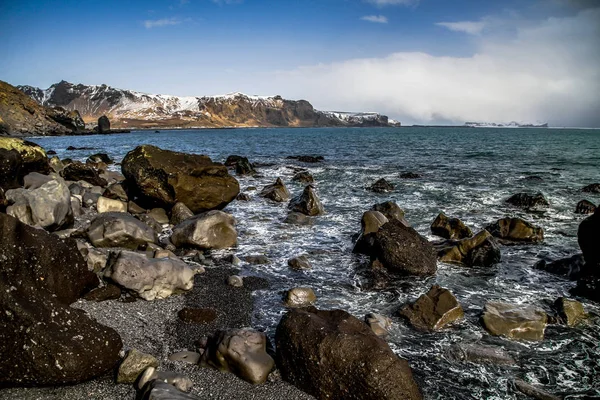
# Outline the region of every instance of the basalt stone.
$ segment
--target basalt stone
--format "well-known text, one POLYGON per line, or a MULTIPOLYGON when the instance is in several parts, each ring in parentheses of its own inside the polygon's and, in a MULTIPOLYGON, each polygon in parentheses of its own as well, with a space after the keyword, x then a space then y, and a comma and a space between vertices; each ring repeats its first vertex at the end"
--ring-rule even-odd
POLYGON ((581 192, 589 193, 593 193, 597 194, 600 193, 600 183, 595 183, 588 185, 581 189, 583 191, 581 192))
POLYGON ((65 180, 74 181, 85 181, 95 186, 105 187, 108 183, 106 180, 100 177, 98 171, 93 167, 89 165, 76 161, 69 164, 61 171, 61 175, 65 180))
POLYGON ((421 175, 416 173, 410 172, 405 172, 407 173, 403 173, 399 176, 403 179, 418 179, 422 177, 421 175))
POLYGON ((284 302, 287 307, 294 307, 292 308, 301 307, 306 307, 315 303, 317 299, 315 293, 311 288, 302 287, 298 287, 288 290, 286 293, 284 302))
POLYGON ((103 163, 109 165, 115 162, 105 153, 97 153, 88 157, 86 161, 87 164, 96 164, 103 163))
POLYGON ((52 171, 46 153, 42 147, 32 142, 16 138, 0 137, 0 187, 6 190, 21 187, 25 176, 32 172, 38 172, 46 175, 52 171))
POLYGON ((548 319, 547 314, 542 310, 536 307, 528 305, 520 305, 497 302, 489 302, 485 305, 482 319, 484 327, 490 334, 498 336, 504 336, 510 339, 514 339, 534 341, 541 341, 544 337, 544 333, 548 319))
POLYGON ((235 220, 231 215, 220 211, 215 210, 200 214, 185 220, 173 228, 173 233, 171 240, 176 247, 189 247, 203 250, 214 249, 220 249, 232 247, 237 244, 237 232, 235 228, 235 220))
POLYGON ((544 241, 544 230, 526 221, 519 218, 504 218, 486 227, 486 230, 498 239, 501 244, 506 244, 539 243, 544 241))
POLYGON ((233 167, 240 161, 247 158, 237 155, 231 155, 229 156, 228 156, 224 164, 224 165, 229 167, 233 167))
POLYGON ((500 262, 501 258, 501 254, 499 246, 497 242, 491 234, 484 229, 475 236, 458 241, 449 241, 444 243, 439 247, 443 247, 438 252, 438 259, 442 262, 459 264, 471 267, 479 266, 482 267, 489 267, 500 262))
POLYGON ((435 331, 440 330, 451 323, 464 317, 464 311, 453 294, 446 289, 442 288, 438 285, 433 285, 427 293, 420 296, 414 303, 403 306, 399 311, 399 315, 408 319, 412 326, 419 330, 426 331, 435 331))
POLYGON ((189 218, 193 217, 194 215, 193 213, 184 203, 178 202, 173 207, 171 210, 170 224, 177 225, 189 218))
POLYGON ((410 226, 404 217, 405 213, 395 202, 387 201, 382 203, 376 204, 372 206, 371 210, 380 212, 389 220, 395 219, 402 222, 406 226, 410 226))
POLYGON ((581 222, 578 229, 578 243, 582 251, 586 265, 584 269, 584 275, 600 276, 600 209, 597 209, 594 214, 588 217, 581 222))
POLYGON ((288 265, 291 269, 298 270, 310 270, 312 267, 308 259, 305 255, 300 255, 302 256, 295 257, 288 260, 288 265))
POLYGON ((505 366, 517 365, 515 359, 503 349, 499 347, 476 344, 455 343, 446 350, 445 355, 451 359, 458 361, 469 362, 480 364, 487 364, 505 366))
POLYGON ((371 185, 368 189, 371 191, 378 193, 384 193, 393 191, 395 187, 396 186, 388 182, 385 178, 381 178, 371 185))
POLYGON ((6 208, 8 205, 8 201, 6 198, 4 190, 0 187, 0 212, 5 212, 6 208))
POLYGON ((236 174, 241 175, 248 175, 256 173, 256 171, 253 166, 246 157, 241 157, 235 164, 235 168, 236 174))
POLYGON ((294 212, 298 212, 304 214, 308 216, 315 216, 320 215, 324 213, 324 209, 322 204, 315 191, 313 185, 307 185, 303 191, 300 195, 293 198, 290 202, 288 206, 289 209, 294 212))
POLYGON ((322 156, 298 155, 300 156, 289 156, 285 158, 288 159, 292 159, 300 161, 306 163, 318 163, 324 161, 324 157, 322 156))
POLYGON ((569 299, 564 297, 560 297, 555 301, 554 306, 557 311, 560 318, 565 324, 572 327, 576 325, 587 318, 583 305, 579 302, 575 300, 569 299))
POLYGON ((517 207, 527 210, 546 208, 550 206, 548 200, 544 197, 542 193, 537 193, 532 195, 525 193, 517 193, 506 200, 506 203, 510 204, 517 207))
POLYGON ((111 128, 110 127, 110 122, 108 118, 104 115, 98 119, 98 122, 97 129, 100 134, 110 133, 111 128))
POLYGON ((144 246, 148 243, 156 243, 157 239, 156 232, 147 225, 130 215, 125 213, 107 212, 109 213, 98 214, 92 221, 86 232, 89 240, 96 247, 121 247, 136 250, 139 246, 144 246))
POLYGON ((448 218, 444 213, 440 213, 433 222, 431 226, 431 230, 434 235, 442 237, 448 239, 458 240, 471 237, 473 234, 470 228, 466 226, 463 222, 456 218, 448 218))
POLYGON ((375 335, 369 326, 346 312, 339 310, 325 311, 311 307, 292 310, 283 316, 276 330, 277 365, 283 379, 319 399, 360 400, 374 399, 389 400, 416 400, 422 398, 408 363, 394 354, 385 341, 375 335))
POLYGON ((241 329, 242 330, 219 331, 209 338, 205 351, 202 356, 201 363, 208 365, 220 370, 231 372, 248 382, 255 384, 264 383, 275 364, 273 358, 267 354, 266 349, 267 340, 264 334, 256 331, 241 329))
POLYGON ((294 181, 304 183, 313 183, 314 179, 311 173, 307 171, 300 171, 293 176, 292 181, 294 181))
POLYGON ((593 214, 596 210, 596 206, 591 202, 587 200, 582 200, 576 205, 575 212, 575 213, 580 214, 593 214))
POLYGON ((131 349, 128 353, 119 367, 117 377, 117 383, 134 383, 141 374, 149 367, 158 368, 158 360, 152 355, 140 352, 135 349, 131 349))
POLYGON ((211 322, 215 320, 218 315, 215 309, 209 308, 194 308, 186 307, 178 312, 178 316, 182 321, 187 323, 202 324, 206 324, 211 322))
POLYGON ((221 164, 213 162, 208 156, 182 153, 165 150, 149 145, 144 145, 138 147, 127 154, 122 163, 122 171, 127 180, 130 197, 139 204, 147 208, 160 207, 169 209, 178 202, 183 202, 193 213, 199 213, 210 210, 221 209, 234 200, 239 193, 239 182, 228 173, 227 167, 221 164))
POLYGON ((113 183, 108 186, 105 190, 102 195, 107 198, 115 200, 119 200, 124 202, 128 202, 128 197, 123 183, 113 183))
POLYGON ((543 270, 550 273, 567 277, 572 280, 576 280, 580 275, 585 262, 584 258, 582 254, 578 254, 570 257, 549 262, 542 260, 538 261, 534 266, 534 268, 543 270))
POLYGON ((267 198, 273 201, 278 202, 282 202, 287 201, 290 197, 290 193, 281 179, 282 178, 277 178, 276 182, 273 184, 265 186, 259 195, 262 197, 267 198))

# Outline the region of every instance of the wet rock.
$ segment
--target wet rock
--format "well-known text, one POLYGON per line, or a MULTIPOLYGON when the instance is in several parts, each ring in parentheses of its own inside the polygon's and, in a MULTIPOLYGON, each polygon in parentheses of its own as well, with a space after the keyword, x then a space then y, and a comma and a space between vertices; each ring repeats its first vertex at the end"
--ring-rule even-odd
POLYGON ((173 207, 171 210, 171 214, 170 223, 173 225, 177 225, 189 218, 193 217, 194 215, 193 213, 184 203, 178 202, 173 207))
POLYGON ((65 180, 72 181, 84 181, 89 183, 95 186, 105 187, 109 184, 105 179, 101 178, 97 170, 91 166, 77 161, 75 161, 63 167, 65 168, 61 171, 61 175, 65 180))
POLYGON ((434 235, 442 237, 448 239, 458 240, 471 237, 473 234, 470 228, 467 227, 463 222, 456 218, 448 218, 444 213, 440 213, 433 222, 431 226, 431 230, 434 235))
POLYGON ((600 193, 600 183, 595 183, 588 185, 581 189, 583 191, 581 192, 589 193, 593 193, 597 194, 600 193))
POLYGON ((354 247, 353 252, 359 254, 369 254, 373 245, 374 236, 369 234, 377 232, 379 228, 388 222, 388 220, 381 212, 375 211, 366 211, 361 218, 361 231, 354 247))
POLYGON ((535 265, 534 268, 543 270, 553 274, 564 276, 572 280, 576 280, 580 276, 581 270, 585 263, 584 258, 582 254, 578 254, 570 257, 549 262, 542 260, 538 261, 535 265))
POLYGON ((235 219, 229 214, 220 211, 214 210, 194 216, 185 220, 173 228, 173 233, 171 240, 176 247, 188 247, 202 249, 220 249, 232 247, 237 244, 237 232, 235 228, 235 219))
POLYGON ((575 300, 569 299, 564 297, 560 297, 555 301, 554 306, 557 311, 560 318, 565 324, 572 327, 583 321, 583 320, 587 318, 583 305, 579 302, 575 300))
POLYGON ((290 193, 281 179, 282 178, 277 178, 276 182, 273 184, 265 186, 259 195, 262 197, 267 198, 273 201, 278 202, 282 202, 287 201, 290 197, 290 193))
POLYGON ((121 290, 118 286, 111 284, 106 285, 95 289, 85 294, 84 299, 88 301, 102 302, 103 301, 120 299, 121 295, 121 290))
POLYGON ((295 257, 288 260, 288 265, 291 269, 298 270, 310 270, 312 267, 308 259, 305 255, 300 255, 302 256, 295 257))
POLYGON ((134 195, 136 203, 149 208, 156 207, 161 207, 169 209, 177 202, 183 202, 193 213, 199 213, 210 210, 221 209, 234 200, 239 193, 239 182, 229 174, 227 169, 223 164, 215 163, 207 156, 181 153, 165 150, 149 145, 139 146, 126 155, 122 163, 122 171, 128 182, 128 190, 134 195))
POLYGON ((108 118, 104 115, 98 119, 97 131, 101 134, 110 133, 111 128, 110 127, 110 122, 108 118))
POLYGON ((510 339, 537 341, 543 340, 548 318, 545 312, 537 307, 526 305, 520 305, 497 302, 489 302, 485 305, 482 319, 484 327, 490 334, 498 336, 504 336, 510 339))
POLYGON ((107 198, 115 200, 119 200, 128 203, 128 197, 123 183, 111 183, 105 190, 102 195, 107 198))
POLYGON ((72 225, 74 220, 71 202, 71 194, 65 182, 62 178, 56 177, 56 179, 51 180, 32 190, 22 189, 14 189, 8 190, 5 194, 8 201, 11 205, 7 207, 6 213, 19 219, 20 221, 29 225, 41 227, 50 231, 63 229, 72 225))
POLYGON ((191 364, 195 364, 194 365, 199 363, 201 358, 201 354, 199 353, 188 351, 184 351, 176 353, 175 353, 168 356, 169 361, 183 362, 191 364))
POLYGON ((241 193, 237 196, 237 200, 242 201, 251 201, 251 196, 245 193, 241 193))
POLYGON ((142 214, 146 213, 147 210, 141 207, 134 202, 133 201, 129 201, 128 204, 128 212, 132 214, 142 214))
POLYGON ((105 271, 104 276, 146 300, 163 299, 175 294, 192 289, 194 282, 195 272, 182 261, 170 259, 148 259, 145 255, 128 251, 121 251, 114 259, 109 261, 109 265, 105 271))
POLYGON ((422 177, 422 175, 416 173, 410 172, 405 172, 407 173, 402 173, 400 176, 400 178, 405 179, 418 179, 422 177))
POLYGON ((542 193, 537 193, 532 195, 525 193, 517 193, 506 200, 506 203, 527 210, 531 210, 545 208, 549 207, 550 205, 547 199, 543 195, 542 193))
POLYGON ((243 287, 243 278, 237 275, 231 275, 233 276, 229 276, 227 280, 228 285, 234 287, 243 287))
POLYGON ((218 316, 216 310, 209 308, 194 308, 186 307, 178 312, 178 317, 184 322, 189 323, 202 324, 206 324, 211 322, 215 320, 218 316))
POLYGON ((96 206, 98 213, 112 212, 116 212, 127 213, 127 203, 122 201, 110 199, 102 196, 100 196, 96 202, 96 206))
POLYGON ((378 193, 384 193, 393 191, 395 187, 396 186, 388 182, 385 178, 381 178, 371 185, 368 189, 371 191, 378 193))
POLYGON ((95 247, 121 247, 135 250, 140 246, 144 246, 148 243, 156 243, 157 239, 156 232, 147 225, 128 214, 124 213, 120 213, 108 212, 109 213, 98 214, 92 221, 86 232, 89 240, 95 247))
POLYGON ((441 262, 461 264, 470 267, 480 266, 481 267, 489 267, 501 261, 501 253, 498 244, 491 234, 485 230, 483 230, 473 237, 457 241, 449 241, 441 245, 442 248, 438 251, 438 258, 441 262))
POLYGON ((390 318, 376 313, 370 313, 365 316, 365 321, 367 324, 376 335, 380 337, 384 337, 388 335, 390 327, 392 322, 390 318))
POLYGON ((312 185, 307 185, 303 191, 300 195, 293 198, 290 202, 288 206, 289 209, 294 212, 298 212, 304 214, 308 216, 315 216, 320 215, 324 213, 324 209, 312 185))
POLYGON ((288 159, 292 159, 297 160, 301 162, 308 163, 318 163, 324 161, 324 157, 322 156, 321 156, 299 155, 297 156, 289 156, 285 158, 288 159))
POLYGON ((542 400, 561 400, 561 398, 557 396, 551 394, 541 389, 529 384, 524 381, 519 379, 515 379, 514 382, 516 388, 521 392, 535 399, 542 400))
MULTIPOLYGON (((144 371, 136 383, 136 387, 140 390, 144 389, 148 383, 151 387, 156 382, 161 382, 169 385, 183 392, 189 392, 193 386, 193 382, 189 378, 182 374, 176 372, 166 371, 159 371, 154 367, 150 366, 144 371)), ((166 398, 171 400, 171 397, 166 398)))
POLYGON ((596 210, 596 206, 591 202, 587 200, 582 200, 576 205, 575 212, 577 214, 593 214, 596 210))
POLYGON ((577 284, 575 288, 571 289, 570 293, 575 296, 584 297, 588 299, 596 302, 600 302, 600 278, 596 276, 588 276, 584 275, 578 279, 577 284))
POLYGON ((117 377, 117 383, 134 383, 141 374, 149 367, 158 368, 158 360, 152 355, 140 352, 135 349, 131 349, 127 354, 125 358, 119 367, 117 377))
POLYGON ((96 153, 94 154, 89 156, 86 161, 86 164, 98 164, 103 163, 107 165, 111 165, 114 161, 105 153, 96 153))
POLYGON ((314 182, 314 179, 311 173, 307 171, 300 171, 293 176, 292 181, 304 183, 309 183, 309 184, 314 182))
POLYGON ((400 221, 392 220, 385 224, 375 233, 373 233, 373 241, 372 252, 369 254, 372 261, 378 260, 388 272, 403 275, 421 275, 419 276, 434 275, 437 270, 437 264, 436 255, 433 246, 423 237, 412 228, 404 226, 400 221))
POLYGON ((46 175, 52 171, 46 153, 43 148, 34 143, 17 138, 0 137, 0 187, 5 190, 22 187, 23 183, 23 178, 31 172, 38 172, 46 175))
POLYGON ((219 331, 209 338, 205 351, 202 356, 201 362, 220 370, 231 372, 248 382, 255 384, 264 383, 275 364, 274 360, 266 353, 266 345, 267 341, 266 337, 263 333, 250 330, 240 329, 242 330, 219 331))
POLYGON ((228 156, 224 164, 226 166, 231 167, 235 167, 236 164, 240 161, 245 159, 248 160, 245 157, 237 155, 232 155, 228 156))
POLYGON ((367 325, 344 311, 339 310, 325 311, 311 308, 291 310, 281 319, 276 332, 277 364, 283 379, 319 399, 345 399, 362 400, 371 399, 392 400, 414 400, 422 398, 408 363, 394 354, 385 341, 375 335, 367 325))
POLYGON ((380 203, 372 206, 371 210, 380 212, 389 220, 395 219, 401 222, 406 226, 411 226, 408 222, 404 217, 405 213, 396 203, 391 201, 380 203))
POLYGON ((455 343, 445 352, 446 356, 454 360, 459 361, 470 362, 478 364, 488 364, 504 366, 505 365, 516 365, 515 359, 503 349, 499 347, 476 344, 455 343))
POLYGON ((244 259, 247 263, 257 265, 263 265, 271 263, 267 256, 263 255, 250 255, 245 257, 244 258, 244 259))
POLYGON ((301 287, 297 287, 287 291, 284 302, 286 306, 294 308, 299 307, 306 307, 315 303, 317 299, 315 293, 311 288, 301 287))
POLYGON ((313 219, 306 215, 302 213, 296 212, 290 212, 284 220, 283 222, 288 224, 303 225, 312 225, 313 223, 313 219))
POLYGON ((256 171, 253 166, 246 157, 242 157, 235 163, 234 167, 237 175, 248 175, 256 173, 256 171))
POLYGON ((508 245, 512 244, 533 243, 539 243, 544 241, 544 230, 540 227, 534 225, 526 221, 519 218, 504 218, 486 227, 486 230, 496 237, 500 243, 508 245))
POLYGON ((427 293, 420 296, 418 300, 412 304, 408 304, 402 307, 399 311, 399 315, 408 319, 412 326, 419 330, 426 331, 436 331, 441 329, 455 321, 464 318, 464 311, 453 294, 446 289, 442 288, 438 285, 433 285, 427 293))
POLYGON ((600 276, 600 210, 596 210, 596 212, 582 221, 579 226, 577 235, 578 239, 578 243, 582 251, 586 263, 585 270, 585 275, 589 275, 600 276))

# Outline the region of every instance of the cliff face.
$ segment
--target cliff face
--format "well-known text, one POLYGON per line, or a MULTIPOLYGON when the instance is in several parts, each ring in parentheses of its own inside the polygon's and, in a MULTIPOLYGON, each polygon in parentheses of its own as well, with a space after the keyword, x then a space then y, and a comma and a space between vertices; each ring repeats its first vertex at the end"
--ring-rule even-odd
POLYGON ((28 86, 18 87, 42 105, 62 107, 67 110, 78 110, 86 122, 94 122, 102 115, 107 115, 115 128, 208 127, 289 127, 338 126, 387 126, 387 117, 375 113, 367 114, 332 113, 315 110, 311 104, 304 100, 297 101, 284 99, 280 96, 249 96, 241 93, 237 93, 220 96, 186 97, 146 94, 134 91, 118 89, 105 85, 89 86, 62 81, 45 90, 28 86), (340 118, 340 114, 354 115, 355 117, 340 118))
POLYGON ((17 88, 5 82, 0 81, 0 135, 61 135, 75 133, 84 128, 84 123, 77 111, 70 111, 60 108, 52 108, 43 106, 17 88))

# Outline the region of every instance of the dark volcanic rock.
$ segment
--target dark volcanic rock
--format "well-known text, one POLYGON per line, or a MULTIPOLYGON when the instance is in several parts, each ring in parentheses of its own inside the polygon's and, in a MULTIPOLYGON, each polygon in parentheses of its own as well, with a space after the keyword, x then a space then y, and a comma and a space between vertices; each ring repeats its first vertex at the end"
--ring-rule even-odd
POLYGON ((88 157, 86 161, 87 164, 96 164, 103 163, 108 165, 113 163, 114 161, 105 153, 97 153, 88 157))
POLYGON ((12 138, 0 137, 0 187, 6 190, 21 187, 25 176, 32 172, 38 172, 46 175, 52 171, 46 154, 43 148, 34 143, 16 138, 12 138))
POLYGON ((371 185, 368 189, 371 191, 378 193, 384 193, 393 191, 395 187, 396 186, 388 182, 385 178, 381 178, 371 185))
POLYGON ((61 172, 61 176, 66 180, 73 181, 78 181, 82 180, 87 182, 95 186, 99 186, 103 187, 107 186, 108 182, 104 179, 100 177, 98 172, 95 168, 90 165, 75 161, 65 166, 61 172))
POLYGON ((576 280, 580 275, 582 269, 585 263, 584 257, 581 253, 570 257, 549 262, 542 260, 538 261, 535 265, 534 268, 546 271, 553 274, 564 276, 572 280, 576 280))
POLYGON ((399 315, 408 319, 413 327, 419 330, 426 331, 436 331, 455 321, 464 317, 464 312, 461 306, 453 294, 446 289, 442 288, 438 285, 433 285, 427 293, 420 296, 414 303, 403 306, 399 311, 399 315))
POLYGON ((458 240, 470 237, 473 235, 471 229, 466 226, 463 222, 456 218, 448 218, 444 213, 440 213, 433 222, 431 226, 431 230, 433 234, 447 239, 454 239, 458 240))
POLYGON ((387 201, 385 202, 376 204, 372 206, 371 210, 380 212, 389 220, 395 219, 404 222, 405 226, 409 226, 408 222, 404 218, 405 213, 395 202, 391 201, 387 201))
POLYGON ((103 115, 98 120, 98 125, 97 130, 98 128, 98 133, 104 134, 105 133, 109 133, 111 129, 110 126, 110 122, 108 118, 107 117, 103 115))
POLYGON ((573 294, 585 297, 595 301, 600 302, 600 207, 594 213, 581 222, 578 231, 578 242, 583 254, 586 264, 582 267, 577 287, 572 290, 573 294))
POLYGON ((322 156, 321 156, 320 156, 298 155, 300 156, 289 156, 285 158, 288 159, 292 159, 307 163, 316 163, 324 161, 324 157, 322 156))
POLYGON ((325 311, 310 307, 289 311, 281 320, 276 331, 277 364, 283 378, 303 390, 319 399, 346 399, 350 400, 375 399, 387 400, 391 399, 414 400, 422 398, 408 363, 394 354, 385 341, 375 335, 368 325, 342 310, 325 311))
POLYGON ((575 213, 580 214, 593 214, 596 210, 597 207, 591 202, 587 200, 582 200, 576 205, 575 212, 575 213))
POLYGON ((503 244, 536 243, 544 242, 544 233, 543 229, 519 218, 504 218, 486 227, 486 230, 494 236, 503 244))
POLYGON ((305 183, 313 183, 314 179, 311 173, 307 171, 300 171, 293 176, 292 181, 300 182, 305 183))
POLYGON ((421 175, 416 173, 410 172, 405 172, 407 173, 402 173, 400 176, 400 178, 405 179, 418 179, 422 177, 421 175))
POLYGON ((239 184, 236 179, 230 176, 225 166, 218 163, 213 163, 208 156, 180 153, 160 149, 154 146, 146 145, 138 147, 126 155, 122 163, 122 171, 127 180, 130 198, 136 197, 135 202, 146 208, 162 207, 169 210, 176 202, 183 202, 194 214, 215 209, 221 209, 234 200, 239 193, 239 184))
POLYGON ((178 316, 180 320, 187 323, 202 324, 209 323, 213 321, 217 318, 218 315, 215 309, 209 308, 194 308, 186 307, 178 312, 178 316))
POLYGON ((589 193, 596 193, 596 194, 600 193, 600 183, 595 183, 588 185, 583 188, 582 187, 582 192, 589 193))
POLYGON ((290 194, 284 183, 281 178, 277 178, 274 184, 268 185, 263 188, 259 195, 262 197, 267 198, 273 201, 278 202, 282 202, 286 201, 290 198, 290 194))
POLYGON ((62 240, 41 230, 30 227, 4 214, 0 214, 0 234, 3 239, 0 243, 0 297, 0 312, 2 316, 2 328, 0 332, 0 386, 25 385, 52 385, 71 384, 84 381, 107 372, 117 364, 122 344, 119 335, 113 330, 103 326, 90 319, 81 311, 67 307, 82 294, 98 283, 96 276, 87 270, 87 266, 72 239, 62 240))
POLYGON ((320 215, 324 213, 324 209, 322 204, 315 191, 313 185, 307 185, 303 191, 300 195, 293 198, 290 202, 288 206, 289 209, 294 212, 301 213, 308 216, 315 216, 320 215))
POLYGON ((507 203, 520 208, 527 210, 533 209, 546 208, 550 205, 547 199, 543 195, 542 193, 537 193, 532 195, 525 193, 517 193, 506 200, 507 203))
POLYGON ((489 267, 501 261, 501 254, 499 246, 497 242, 488 231, 484 230, 472 237, 457 241, 447 241, 440 245, 441 249, 438 252, 438 259, 442 262, 462 264, 471 267, 477 266, 484 267, 489 267))

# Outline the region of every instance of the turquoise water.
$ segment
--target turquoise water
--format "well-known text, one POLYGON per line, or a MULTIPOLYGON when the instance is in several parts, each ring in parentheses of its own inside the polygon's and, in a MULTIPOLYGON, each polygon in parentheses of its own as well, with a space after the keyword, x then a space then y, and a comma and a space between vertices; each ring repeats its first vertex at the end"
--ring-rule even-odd
MULTIPOLYGON (((311 227, 290 226, 281 222, 287 213, 286 204, 273 204, 248 191, 254 198, 249 202, 233 202, 227 208, 238 220, 239 246, 235 251, 240 258, 252 254, 266 254, 272 262, 267 265, 242 265, 242 274, 262 276, 271 281, 273 288, 256 294, 255 326, 272 334, 281 315, 286 311, 280 301, 283 290, 297 286, 314 287, 320 308, 342 308, 361 318, 368 312, 379 312, 391 316, 394 322, 388 342, 396 352, 409 361, 428 399, 519 399, 510 382, 513 377, 522 378, 570 399, 600 396, 600 329, 596 323, 575 328, 548 326, 545 340, 539 343, 520 343, 489 337, 478 322, 485 301, 496 300, 537 305, 547 310, 556 297, 567 294, 573 283, 531 268, 540 257, 559 258, 578 253, 576 231, 583 217, 573 213, 576 203, 585 198, 598 205, 600 196, 581 193, 582 186, 600 181, 600 131, 564 129, 405 128, 318 129, 256 129, 137 132, 122 135, 45 138, 32 139, 60 156, 83 160, 94 152, 106 152, 118 161, 138 144, 152 144, 171 150, 206 154, 221 162, 230 154, 246 155, 251 162, 260 163, 260 177, 238 177, 242 188, 254 186, 259 190, 279 177, 283 178, 293 195, 300 193, 303 186, 291 181, 294 167, 307 167, 315 177, 317 190, 327 212, 311 227), (490 269, 470 269, 440 264, 437 276, 426 280, 408 279, 392 290, 376 292, 361 290, 362 276, 356 272, 363 260, 352 255, 351 237, 360 229, 360 217, 373 203, 394 200, 406 211, 406 218, 420 233, 435 241, 428 227, 439 212, 461 219, 475 231, 504 216, 520 216, 545 228, 546 240, 542 245, 502 247, 503 262, 490 269), (401 305, 425 292, 435 282, 451 290, 465 308, 465 321, 439 333, 425 334, 414 331, 392 313, 401 305), (520 366, 505 368, 457 363, 445 358, 444 351, 455 342, 501 344, 518 358, 520 366), (552 205, 545 213, 532 215, 506 206, 503 201, 512 194, 523 191, 532 193, 541 191, 552 205), (307 253, 314 269, 307 272, 293 272, 287 268, 287 258, 307 253), (364 189, 382 176, 397 186, 390 194, 375 194, 364 189), (284 157, 299 154, 324 155, 325 163, 303 164, 284 157), (422 179, 404 180, 398 175, 409 171, 421 174, 422 179), (68 145, 95 148, 83 151, 65 151, 68 145), (543 180, 527 180, 527 176, 537 176, 543 180)), ((587 311, 598 314, 599 306, 584 301, 587 311)))

